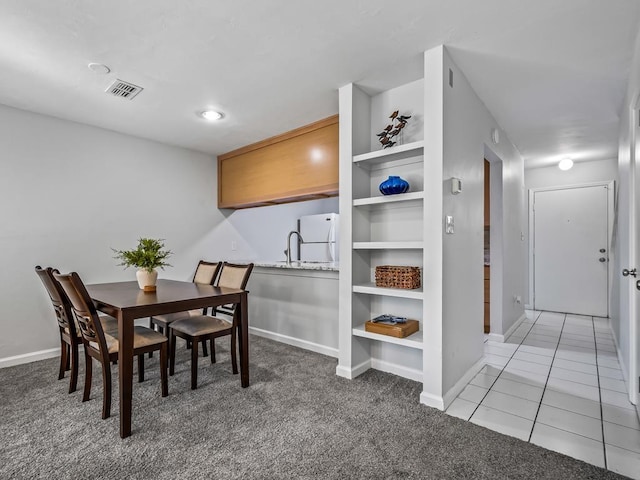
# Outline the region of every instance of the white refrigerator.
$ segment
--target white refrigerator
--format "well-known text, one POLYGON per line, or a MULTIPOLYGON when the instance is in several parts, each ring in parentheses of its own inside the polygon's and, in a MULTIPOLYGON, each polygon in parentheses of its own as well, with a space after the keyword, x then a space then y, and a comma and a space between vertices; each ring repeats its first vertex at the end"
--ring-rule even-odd
POLYGON ((302 236, 302 241, 299 246, 299 255, 301 261, 315 262, 337 262, 339 249, 338 242, 338 223, 339 215, 335 213, 301 216, 298 222, 300 235, 302 236))

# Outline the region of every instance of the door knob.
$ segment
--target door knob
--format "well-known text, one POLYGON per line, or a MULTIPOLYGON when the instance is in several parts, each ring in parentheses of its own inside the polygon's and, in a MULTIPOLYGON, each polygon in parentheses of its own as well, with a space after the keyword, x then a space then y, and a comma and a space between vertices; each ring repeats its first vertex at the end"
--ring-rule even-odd
POLYGON ((604 257, 600 257, 599 260, 599 262, 603 263, 606 262, 606 258, 604 257))
POLYGON ((606 251, 606 249, 602 248, 598 251, 601 253, 605 253, 606 251))
POLYGON ((632 268, 634 269, 623 269, 622 274, 622 275, 626 277, 629 276, 637 277, 637 272, 636 268, 632 268))

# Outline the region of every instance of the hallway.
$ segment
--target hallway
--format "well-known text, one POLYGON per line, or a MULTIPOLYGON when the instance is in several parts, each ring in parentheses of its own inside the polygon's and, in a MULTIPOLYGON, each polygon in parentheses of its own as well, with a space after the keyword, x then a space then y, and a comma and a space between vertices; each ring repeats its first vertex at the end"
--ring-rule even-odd
POLYGON ((633 405, 629 402, 607 319, 556 313, 527 311, 527 318, 504 343, 485 341, 485 355, 486 365, 465 388, 446 410, 448 414, 596 465, 633 478, 640 478, 640 423, 633 405))

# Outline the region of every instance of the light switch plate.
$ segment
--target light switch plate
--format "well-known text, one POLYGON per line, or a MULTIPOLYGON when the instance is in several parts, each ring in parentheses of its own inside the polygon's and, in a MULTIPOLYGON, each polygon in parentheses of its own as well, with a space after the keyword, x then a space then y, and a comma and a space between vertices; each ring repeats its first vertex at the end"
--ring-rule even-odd
POLYGON ((460 193, 462 190, 462 183, 461 179, 453 177, 452 179, 451 177, 451 193, 455 195, 460 193))
POLYGON ((452 216, 447 215, 445 219, 445 233, 448 234, 453 234, 454 232, 454 220, 453 216, 452 216))

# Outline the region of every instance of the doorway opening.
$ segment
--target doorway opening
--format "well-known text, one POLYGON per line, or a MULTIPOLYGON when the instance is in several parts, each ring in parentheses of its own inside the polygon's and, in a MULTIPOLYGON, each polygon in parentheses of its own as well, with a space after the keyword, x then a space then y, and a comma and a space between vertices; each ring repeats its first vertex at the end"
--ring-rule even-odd
POLYGON ((486 224, 484 231, 486 242, 484 265, 487 276, 483 281, 486 286, 485 294, 487 299, 485 304, 488 314, 489 340, 503 342, 505 334, 512 324, 508 318, 505 325, 503 305, 504 275, 504 253, 503 242, 504 232, 503 219, 504 215, 503 208, 503 162, 486 144, 484 150, 483 164, 485 193, 487 200, 485 204, 485 214, 486 224))
POLYGON ((484 334, 490 333, 490 255, 491 251, 490 246, 490 190, 490 164, 488 160, 484 159, 484 334))

